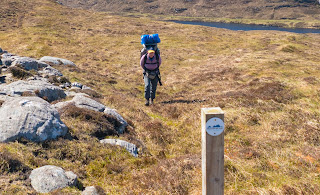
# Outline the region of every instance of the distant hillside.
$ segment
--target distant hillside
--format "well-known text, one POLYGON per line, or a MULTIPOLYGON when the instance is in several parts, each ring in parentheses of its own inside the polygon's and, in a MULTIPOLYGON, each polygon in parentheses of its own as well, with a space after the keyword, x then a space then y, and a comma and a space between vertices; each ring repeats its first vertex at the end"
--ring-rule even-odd
POLYGON ((228 0, 129 0, 125 1, 111 0, 59 0, 60 3, 67 6, 74 7, 97 10, 98 11, 123 12, 135 12, 160 14, 199 17, 237 18, 262 19, 292 19, 311 20, 320 19, 320 8, 318 0, 234 0, 236 1, 228 0))

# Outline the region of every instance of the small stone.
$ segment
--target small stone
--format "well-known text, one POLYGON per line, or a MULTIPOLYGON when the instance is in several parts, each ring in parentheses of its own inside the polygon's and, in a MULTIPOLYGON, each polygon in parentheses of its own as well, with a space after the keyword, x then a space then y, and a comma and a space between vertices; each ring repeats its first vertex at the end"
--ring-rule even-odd
POLYGON ((42 193, 48 193, 52 191, 70 186, 76 186, 77 184, 77 176, 72 172, 65 172, 62 168, 55 166, 51 165, 47 165, 33 170, 30 175, 29 177, 31 180, 31 184, 32 186, 37 192, 42 193))
POLYGON ((129 142, 117 139, 104 139, 99 141, 101 142, 99 143, 105 144, 118 145, 125 148, 127 151, 135 157, 138 157, 138 149, 135 144, 129 143, 129 142))

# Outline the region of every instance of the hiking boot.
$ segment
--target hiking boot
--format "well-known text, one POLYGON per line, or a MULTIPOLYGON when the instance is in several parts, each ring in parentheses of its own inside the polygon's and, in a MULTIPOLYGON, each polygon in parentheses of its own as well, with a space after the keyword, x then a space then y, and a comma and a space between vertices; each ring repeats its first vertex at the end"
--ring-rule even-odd
POLYGON ((149 100, 146 100, 145 102, 145 106, 149 106, 149 100))
POLYGON ((154 104, 153 99, 150 99, 150 105, 153 105, 154 104))

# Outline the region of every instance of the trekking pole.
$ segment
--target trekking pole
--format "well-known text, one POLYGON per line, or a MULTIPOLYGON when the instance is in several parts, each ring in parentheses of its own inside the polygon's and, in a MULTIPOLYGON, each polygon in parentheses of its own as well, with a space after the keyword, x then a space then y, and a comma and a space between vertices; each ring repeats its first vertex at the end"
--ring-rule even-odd
POLYGON ((161 87, 162 85, 161 78, 160 71, 159 69, 159 74, 156 76, 158 76, 158 80, 161 87))

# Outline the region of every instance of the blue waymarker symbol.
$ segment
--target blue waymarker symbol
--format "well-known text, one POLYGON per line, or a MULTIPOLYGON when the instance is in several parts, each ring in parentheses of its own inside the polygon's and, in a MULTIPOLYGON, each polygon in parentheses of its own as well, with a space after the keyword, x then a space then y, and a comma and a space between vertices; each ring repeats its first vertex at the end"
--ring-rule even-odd
POLYGON ((224 122, 219 118, 212 118, 208 120, 206 124, 206 131, 209 135, 213 136, 217 136, 221 134, 224 130, 224 122))

